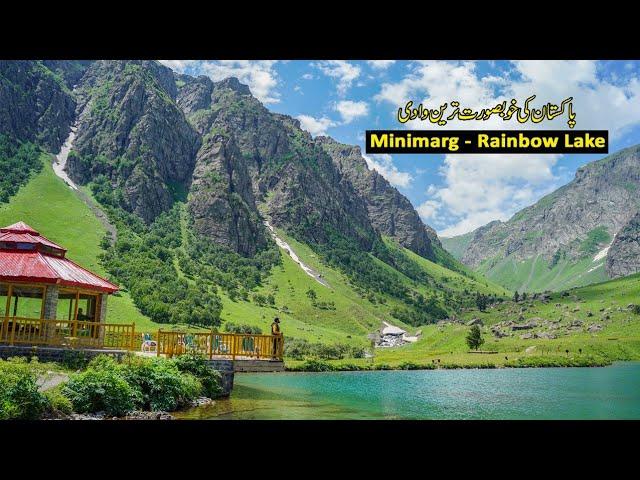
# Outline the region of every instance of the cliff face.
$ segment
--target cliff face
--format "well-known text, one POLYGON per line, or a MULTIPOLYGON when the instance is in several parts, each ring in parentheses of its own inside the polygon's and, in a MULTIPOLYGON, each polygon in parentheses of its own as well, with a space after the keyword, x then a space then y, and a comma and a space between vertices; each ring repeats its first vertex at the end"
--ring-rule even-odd
POLYGON ((426 258, 434 259, 433 243, 440 245, 436 232, 423 223, 409 200, 405 197, 375 170, 369 170, 359 147, 339 143, 329 137, 319 137, 315 139, 330 156, 342 176, 344 181, 350 185, 365 204, 370 222, 377 231, 394 239, 401 245, 426 258))
POLYGON ((73 180, 83 184, 99 175, 105 175, 117 187, 123 190, 126 208, 135 213, 148 222, 170 207, 177 192, 187 189, 190 183, 200 139, 175 103, 176 89, 172 71, 155 62, 100 61, 91 65, 82 78, 76 90, 78 100, 77 115, 78 131, 74 146, 74 155, 69 156, 68 171, 73 180))
POLYGON ((327 137, 314 139, 293 118, 268 111, 237 78, 214 82, 208 78, 179 75, 155 61, 49 61, 41 62, 0 62, 0 101, 9 107, 0 111, 1 130, 18 138, 34 139, 56 153, 74 123, 78 131, 66 166, 72 180, 82 185, 92 181, 108 182, 123 207, 149 223, 178 200, 186 201, 194 230, 244 255, 252 255, 266 243, 264 218, 302 240, 322 244, 339 235, 358 248, 369 251, 380 234, 389 236, 420 255, 434 260, 433 246, 440 244, 434 231, 422 223, 409 201, 376 172, 369 170, 358 148, 340 144, 327 137))
POLYGON ((608 252, 606 266, 607 275, 612 278, 629 275, 640 272, 640 213, 638 213, 618 232, 608 252))
MULTIPOLYGON (((181 76, 177 102, 195 129, 204 139, 203 147, 210 138, 223 139, 237 147, 236 161, 230 164, 232 178, 246 176, 248 183, 235 190, 248 210, 256 209, 254 201, 261 206, 262 213, 268 216, 275 225, 297 233, 306 240, 322 243, 326 242, 332 229, 350 238, 363 248, 370 248, 375 233, 368 220, 365 206, 349 185, 342 183, 340 175, 330 158, 313 140, 310 135, 300 129, 299 122, 289 117, 271 113, 252 96, 248 88, 233 78, 214 83, 205 77, 194 78, 181 76)), ((190 211, 194 211, 202 203, 199 192, 192 192, 189 198, 190 211)), ((215 218, 206 218, 201 224, 204 229, 214 229, 215 218)), ((263 231, 256 214, 255 225, 263 231)))
POLYGON ((476 268, 483 260, 497 256, 510 256, 517 260, 527 259, 539 255, 550 261, 555 255, 574 261, 591 255, 606 246, 617 232, 639 211, 640 203, 637 191, 640 187, 640 147, 634 147, 616 153, 601 160, 586 165, 578 169, 574 180, 531 206, 517 213, 508 222, 493 222, 477 230, 462 257, 464 263, 476 268))
POLYGON ((0 61, 0 132, 21 140, 34 142, 51 152, 57 152, 67 136, 74 116, 75 102, 63 80, 39 61, 0 61))

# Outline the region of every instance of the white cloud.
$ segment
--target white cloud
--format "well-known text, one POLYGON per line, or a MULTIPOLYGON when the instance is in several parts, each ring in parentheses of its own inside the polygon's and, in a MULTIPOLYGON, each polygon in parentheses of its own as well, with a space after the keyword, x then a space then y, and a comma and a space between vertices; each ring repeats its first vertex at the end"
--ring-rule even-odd
POLYGON ((198 62, 197 60, 157 60, 162 64, 180 73, 184 73, 187 67, 191 66, 198 62))
POLYGON ((278 75, 275 69, 277 61, 265 60, 256 61, 244 60, 220 60, 216 61, 204 61, 200 63, 199 68, 202 72, 210 77, 213 81, 219 81, 229 77, 236 77, 243 83, 248 85, 253 95, 263 103, 267 104, 278 103, 280 100, 280 94, 274 90, 278 84, 278 75))
POLYGON ((434 218, 441 206, 440 202, 433 200, 427 200, 417 207, 416 209, 420 216, 425 220, 429 220, 434 218))
POLYGON ((296 85, 293 90, 298 93, 303 94, 302 89, 299 85, 296 85))
POLYGON ((397 169, 393 162, 391 155, 385 154, 378 154, 366 155, 362 154, 370 170, 375 170, 379 173, 393 185, 397 187, 408 187, 411 183, 413 179, 412 175, 407 172, 402 172, 397 169))
POLYGON ((304 73, 306 74, 302 75, 302 79, 306 80, 310 80, 314 79, 314 77, 313 75, 309 73, 304 73))
MULTIPOLYGON (((615 85, 598 76, 598 63, 591 61, 511 61, 510 68, 498 74, 480 75, 474 62, 456 62, 430 61, 412 63, 409 73, 398 82, 383 84, 374 100, 394 104, 393 114, 409 100, 434 108, 454 100, 459 101, 461 106, 476 109, 493 106, 502 101, 516 98, 520 103, 535 93, 534 107, 549 102, 558 104, 567 97, 573 97, 573 107, 578 129, 609 129, 611 138, 615 139, 640 122, 640 80, 632 74, 622 81, 618 78, 615 85)), ((505 220, 518 210, 533 203, 559 185, 559 179, 554 177, 553 170, 561 155, 447 155, 440 170, 444 181, 441 187, 430 186, 427 192, 428 198, 419 208, 424 219, 434 221, 444 228, 438 232, 445 236, 465 233, 496 219, 505 220)), ((507 122, 496 116, 485 122, 449 122, 444 129, 567 129, 567 115, 540 124, 507 122)), ((417 120, 406 124, 407 128, 424 129, 443 128, 417 120)))
POLYGON ((397 61, 394 60, 368 60, 367 62, 371 67, 372 68, 376 70, 385 70, 387 69, 397 61))
POLYGON ((326 135, 327 129, 337 125, 336 123, 328 118, 327 117, 317 118, 307 115, 300 115, 296 118, 301 122, 301 128, 309 132, 313 137, 320 135, 326 135))
POLYGON ((350 123, 356 118, 368 115, 369 109, 367 102, 361 101, 355 101, 345 100, 337 103, 334 108, 341 116, 344 124, 350 123))
POLYGON ((310 64, 328 76, 337 80, 337 90, 340 95, 344 95, 351 86, 354 80, 355 80, 360 76, 361 70, 359 66, 343 60, 329 60, 310 64))

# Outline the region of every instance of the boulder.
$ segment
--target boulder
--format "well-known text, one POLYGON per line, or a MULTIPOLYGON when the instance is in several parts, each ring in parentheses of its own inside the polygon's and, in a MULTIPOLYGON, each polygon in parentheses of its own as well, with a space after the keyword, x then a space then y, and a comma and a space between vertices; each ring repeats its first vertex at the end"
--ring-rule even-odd
POLYGON ((484 326, 484 324, 482 320, 478 318, 473 318, 473 319, 466 323, 467 326, 471 326, 475 325, 484 326))
POLYGON ((591 334, 592 333, 598 332, 602 330, 602 326, 598 324, 593 324, 589 326, 588 330, 591 334))

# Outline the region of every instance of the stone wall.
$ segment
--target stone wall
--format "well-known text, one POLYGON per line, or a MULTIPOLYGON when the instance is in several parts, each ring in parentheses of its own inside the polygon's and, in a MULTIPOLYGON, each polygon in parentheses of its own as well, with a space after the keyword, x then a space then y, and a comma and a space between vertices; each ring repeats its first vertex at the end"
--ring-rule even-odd
POLYGON ((221 360, 213 359, 207 361, 210 367, 220 372, 222 379, 223 396, 229 396, 233 388, 234 378, 234 362, 230 360, 221 360))
POLYGON ((0 358, 5 359, 18 356, 23 357, 37 357, 40 362, 63 362, 75 356, 91 359, 100 354, 106 354, 120 359, 128 352, 121 350, 110 350, 92 349, 74 350, 66 348, 45 347, 31 346, 22 346, 0 345, 0 358))

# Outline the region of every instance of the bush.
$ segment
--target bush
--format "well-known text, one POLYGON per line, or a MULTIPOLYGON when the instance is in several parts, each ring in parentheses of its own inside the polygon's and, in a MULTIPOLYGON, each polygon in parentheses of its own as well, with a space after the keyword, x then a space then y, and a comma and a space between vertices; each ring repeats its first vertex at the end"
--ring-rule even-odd
POLYGON ((262 334, 262 330, 261 328, 244 324, 238 325, 231 322, 226 322, 224 326, 225 331, 230 333, 247 334, 262 334))
POLYGON ((38 391, 37 378, 42 369, 37 362, 29 362, 23 358, 12 358, 6 361, 0 360, 0 419, 38 419, 44 411, 48 403, 46 397, 38 391))
POLYGON ((121 416, 134 409, 140 400, 140 395, 123 377, 119 369, 112 369, 90 368, 84 372, 72 375, 68 383, 62 388, 62 392, 71 402, 75 411, 79 413, 87 413, 103 411, 110 415, 121 416))
POLYGON ((88 356, 86 352, 79 350, 65 350, 62 355, 62 360, 61 358, 60 364, 64 367, 71 370, 75 370, 82 369, 86 368, 90 361, 90 357, 88 356))
POLYGON ((221 395, 222 391, 221 380, 221 376, 219 372, 209 367, 206 360, 203 356, 196 354, 188 353, 177 357, 174 362, 180 372, 191 374, 199 380, 202 386, 202 394, 210 398, 215 398, 221 395))
POLYGON ((364 348, 345 344, 340 344, 328 345, 320 343, 312 343, 302 339, 289 339, 285 342, 284 351, 284 356, 298 360, 302 360, 308 358, 314 358, 326 360, 334 360, 346 358, 364 358, 364 348))
POLYGON ((181 373, 177 366, 174 362, 159 358, 147 359, 138 357, 131 359, 129 363, 121 367, 122 377, 132 388, 137 391, 140 399, 138 406, 145 410, 158 411, 173 411, 199 396, 202 390, 202 385, 198 379, 189 373, 181 373))
POLYGON ((640 315, 640 304, 636 304, 631 307, 632 314, 633 313, 637 315, 640 315))
POLYGON ((303 363, 297 366, 289 369, 293 371, 314 372, 318 372, 335 371, 337 368, 333 365, 323 361, 317 360, 308 360, 303 363))
POLYGON ((70 400, 62 392, 62 387, 58 386, 43 393, 47 401, 47 411, 55 416, 62 414, 67 415, 73 413, 73 406, 70 400))

